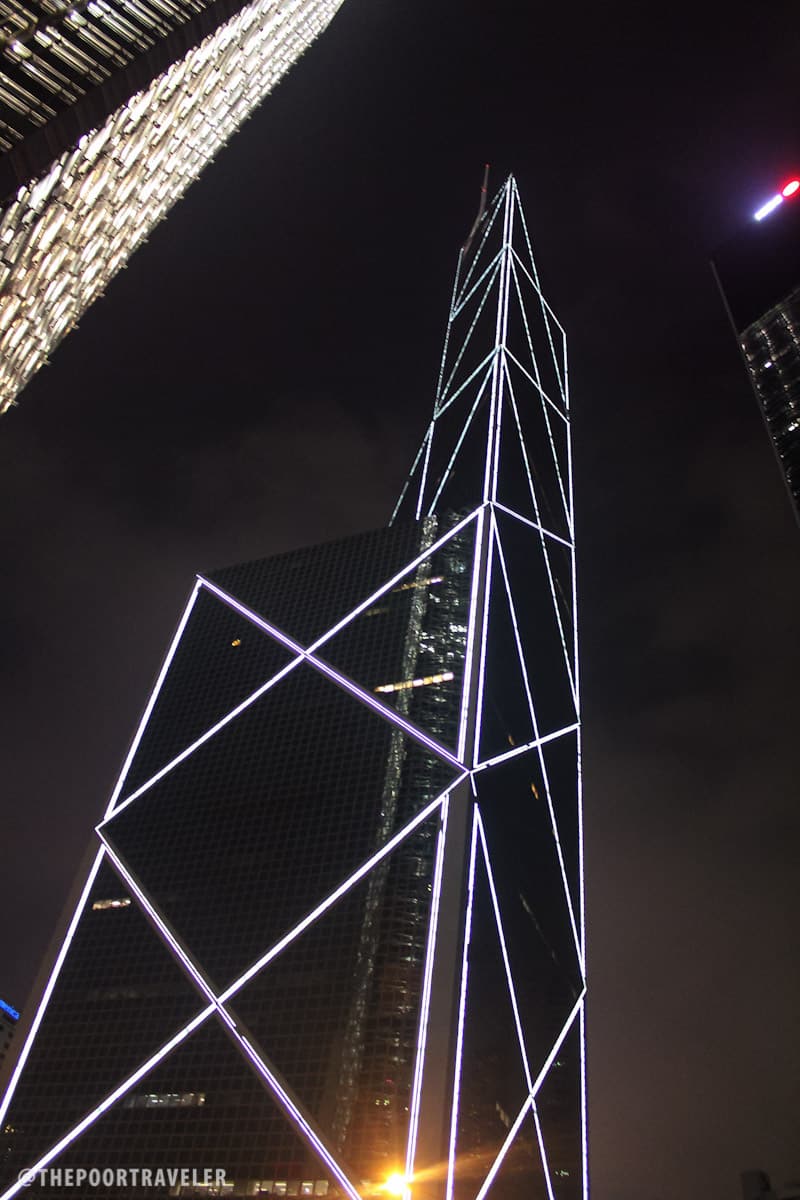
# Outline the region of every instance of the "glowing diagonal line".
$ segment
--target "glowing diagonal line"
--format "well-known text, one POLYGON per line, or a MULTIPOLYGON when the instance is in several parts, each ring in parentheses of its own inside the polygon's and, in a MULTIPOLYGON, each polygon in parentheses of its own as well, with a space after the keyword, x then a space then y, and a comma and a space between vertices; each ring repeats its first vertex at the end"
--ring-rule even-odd
POLYGON ((483 1200, 487 1193, 511 1145, 515 1139, 523 1122, 525 1116, 530 1106, 530 1100, 527 1096, 521 1109, 510 1129, 477 1195, 475 1200, 483 1200))
POLYGON ((453 405, 458 398, 469 386, 482 371, 486 369, 496 351, 493 347, 484 357, 471 373, 459 386, 436 413, 434 417, 434 421, 438 421, 453 405))
POLYGON ((537 1137, 549 1200, 555 1200, 550 1173, 548 1157, 546 1151, 537 1106, 534 1100, 530 1099, 531 1106, 537 1137))
MULTIPOLYGON (((115 867, 148 915, 164 941, 206 999, 210 1002, 244 1049, 270 1087, 354 1200, 359 1200, 357 1193, 312 1126, 296 1106, 265 1063, 238 1028, 236 1021, 222 1006, 351 888, 404 840, 440 806, 446 807, 449 789, 433 801, 299 923, 220 995, 216 994, 182 945, 169 928, 132 873, 103 838, 106 850, 115 867)), ((439 836, 435 888, 437 892, 441 885, 441 868, 444 842, 442 829, 439 836)), ((421 1044, 424 1050, 425 1024, 420 1030, 421 1044)), ((433 939, 435 935, 436 916, 432 914, 433 939)), ((429 952, 428 976, 432 968, 432 959, 429 952)), ((430 981, 428 977, 427 987, 429 1005, 430 981)), ((457 779, 451 787, 462 781, 457 779)))
POLYGON ((535 718, 533 700, 525 659, 516 619, 516 614, 507 574, 506 566, 499 537, 495 515, 492 511, 491 519, 492 543, 499 557, 501 568, 518 657, 518 661, 529 706, 529 712, 531 723, 534 728, 535 739, 539 740, 538 731, 535 727, 535 718))
MULTIPOLYGON (((473 565, 469 607, 468 632, 464 660, 465 664, 462 691, 457 752, 459 759, 463 761, 466 753, 466 740, 468 729, 469 707, 473 665, 473 650, 478 617, 478 610, 481 557, 482 553, 485 512, 483 506, 478 512, 473 558, 473 565)), ((485 628, 483 634, 485 640, 485 628)))
MULTIPOLYGON (((567 517, 570 530, 572 532, 571 514, 568 510, 567 500, 561 475, 561 471, 550 420, 549 408, 552 407, 563 424, 567 424, 568 420, 556 407, 552 402, 542 386, 538 362, 531 343, 524 306, 520 296, 520 305, 532 353, 532 359, 537 382, 534 384, 539 394, 542 405, 542 414, 544 418, 550 448, 558 479, 560 493, 567 517)), ((519 295, 518 284, 515 271, 514 276, 519 295)))
POLYGON ((499 765, 520 755, 528 752, 568 734, 579 730, 581 724, 577 722, 551 733, 502 753, 479 763, 471 772, 473 776, 488 768, 499 765))
POLYGON ((427 438, 427 431, 407 476, 401 490, 400 495, 396 503, 389 522, 390 527, 393 525, 407 493, 415 472, 426 446, 427 438))
POLYGON ((508 356, 523 375, 534 388, 542 400, 549 406, 564 425, 567 426, 570 424, 570 417, 559 408, 543 388, 540 383, 527 369, 519 359, 512 351, 507 349, 508 356))
POLYGON ((161 936, 194 984, 214 1007, 217 1014, 224 1023, 283 1107, 340 1181, 353 1200, 359 1200, 358 1194, 344 1175, 318 1135, 268 1069, 262 1058, 255 1052, 247 1039, 239 1030, 236 1020, 225 1010, 211 986, 195 965, 190 956, 168 927, 131 872, 106 842, 107 851, 120 875, 145 910, 161 936))
POLYGON ((491 537, 490 531, 488 551, 486 558, 486 577, 484 585, 483 598, 482 635, 478 667, 478 682, 475 709, 475 722, 474 743, 472 748, 473 768, 477 765, 480 758, 480 752, 484 696, 486 673, 486 652, 487 648, 489 604, 494 556, 492 552, 491 537))
POLYGON ((586 1072, 585 1006, 581 1006, 579 1031, 580 1045, 581 1130, 582 1172, 583 1196, 588 1198, 589 1192, 588 1155, 587 1097, 586 1072))
POLYGON ((475 329, 482 314, 487 301, 494 287, 496 277, 501 268, 502 262, 498 261, 467 331, 462 342, 461 347, 454 361, 446 382, 442 391, 441 399, 447 397, 450 388, 459 366, 470 343, 475 329))
POLYGON ((432 500, 427 515, 432 515, 435 511, 437 504, 449 477, 459 452, 484 396, 487 384, 491 376, 491 367, 485 377, 477 394, 474 402, 452 454, 450 460, 438 486, 437 490, 432 500))
MULTIPOLYGON (((216 1011, 214 1006, 210 1005, 198 1014, 124 1081, 31 1167, 27 1169, 29 1175, 34 1175, 46 1167, 70 1144, 78 1137, 155 1066, 216 1011)), ((19 1180, 0 1196, 0 1200, 9 1200, 27 1185, 19 1180)))
MULTIPOLYGON (((498 382, 497 435, 494 445, 494 460, 492 484, 492 500, 498 499, 498 476, 500 468, 500 447, 503 436, 500 429, 503 424, 503 403, 504 381, 509 373, 509 368, 506 361, 506 345, 509 340, 509 308, 510 290, 511 246, 513 238, 513 205, 509 203, 509 220, 506 231, 503 264, 503 282, 499 285, 503 291, 503 328, 500 335, 500 345, 503 349, 503 361, 501 361, 498 382)), ((509 197, 511 199, 511 188, 509 188, 509 197)))
MULTIPOLYGON (((509 394, 528 476, 535 513, 538 521, 541 522, 541 516, 535 493, 533 482, 533 477, 516 400, 516 395, 510 375, 506 369, 509 394)), ((573 535, 571 516, 567 511, 566 500, 553 442, 552 433, 545 407, 543 405, 542 409, 547 427, 549 439, 557 476, 562 505, 568 529, 571 536, 573 535)), ((546 497, 546 491, 543 486, 543 492, 546 497)))
MULTIPOLYGON (((540 533, 540 540, 545 561, 560 638, 572 699, 575 703, 575 685, 572 672, 572 666, 568 650, 562 621, 555 594, 555 584, 552 574, 543 537, 540 533)), ((492 516, 493 527, 498 546, 505 586, 513 621, 519 654, 522 663, 524 657, 514 603, 495 513, 493 511, 492 516)), ((523 664, 523 669, 527 683, 528 677, 523 664)), ((531 698, 532 711, 533 706, 531 698)))
POLYGON ((546 330, 556 372, 565 401, 566 395, 559 365, 555 351, 550 323, 551 315, 563 336, 564 330, 550 306, 546 301, 542 291, 538 284, 538 273, 536 269, 535 261, 518 191, 514 180, 514 190, 517 208, 520 214, 521 222, 533 272, 536 282, 536 288, 540 301, 546 330))
POLYGON ((224 1004, 264 967, 276 957, 383 859, 389 854, 442 804, 444 796, 465 778, 466 774, 448 785, 446 791, 432 801, 403 828, 327 897, 269 950, 219 995, 220 1002, 224 1004))
POLYGON ((113 812, 129 769, 151 715, 162 686, 198 596, 200 583, 196 580, 195 583, 165 658, 125 760, 105 813, 106 818, 113 812))
MULTIPOLYGON (((502 355, 498 355, 494 362, 491 404, 483 493, 483 500, 496 499, 500 447, 501 439, 504 362, 502 355)), ((508 318, 508 252, 511 242, 513 227, 513 216, 510 190, 507 184, 505 188, 505 208, 503 238, 503 249, 495 328, 495 346, 505 349, 508 318)))
POLYGON ((98 831, 118 816, 130 804, 151 788, 167 774, 192 754, 202 745, 254 703, 292 670, 305 660, 299 656, 287 664, 274 676, 255 691, 164 766, 152 777, 143 784, 114 809, 110 816, 105 818, 97 828, 98 831))
MULTIPOLYGON (((538 283, 538 274, 532 254, 530 260, 534 274, 531 273, 519 252, 514 248, 512 252, 518 265, 525 275, 535 291, 537 298, 546 310, 548 318, 556 326, 563 337, 565 336, 565 331, 563 326, 538 283)), ((525 225, 524 214, 520 205, 518 205, 519 211, 522 218, 523 228, 525 225)))
POLYGON ((470 944, 477 842, 477 834, 476 807, 473 813, 467 895, 467 899, 459 1001, 456 1050, 456 1067, 454 1077, 453 1102, 451 1109, 450 1134, 448 1157, 448 1170, 446 1190, 446 1200, 452 1200, 454 1181, 454 1174, 463 1045, 469 962, 469 948, 470 944))
MULTIPOLYGON (((537 520, 542 521, 536 496, 531 468, 527 453, 527 449, 521 428, 518 414, 515 405, 513 409, 520 449, 532 504, 537 520)), ((505 363, 506 376, 509 387, 509 393, 513 402, 514 397, 513 386, 505 363)))
POLYGON ((425 455, 421 475, 415 515, 415 519, 419 522, 421 513, 425 488, 426 485, 435 423, 433 418, 428 427, 424 443, 425 449, 425 455))
POLYGON ((576 1015, 581 1011, 586 990, 584 986, 559 1035, 534 1082, 530 1099, 535 1100, 544 1079, 547 1074, 574 1022, 576 1015))
MULTIPOLYGON (((554 579, 545 541, 542 533, 540 531, 540 540, 556 619, 573 701, 577 711, 576 689, 569 652, 567 648, 563 624, 557 598, 554 579)), ((509 379, 509 394, 516 422, 522 440, 522 434, 519 428, 519 419, 513 387, 509 379)), ((540 519, 538 507, 533 489, 532 481, 529 476, 532 497, 537 517, 540 519)), ((527 468, 527 454, 525 459, 527 468)))
POLYGON ((499 906, 488 851, 485 832, 480 812, 480 806, 476 805, 477 822, 483 857, 488 879, 497 932, 506 974, 506 979, 513 1012, 515 1025, 528 1093, 532 1091, 532 1078, 519 1011, 499 906))
MULTIPOLYGON (((448 321, 446 328, 434 400, 434 418, 439 405, 453 319, 453 315, 462 263, 462 255, 459 254, 451 297, 448 321)), ((424 442, 425 456, 416 505, 415 517, 418 522, 421 516, 434 430, 434 421, 432 417, 424 442)))
POLYGON ((461 313, 468 302, 478 289, 483 281, 489 273, 496 265, 502 250, 500 250, 488 264, 467 293, 462 295, 458 301, 453 311, 452 320, 455 321, 461 313))
POLYGON ((188 953, 168 927, 131 872, 106 842, 107 851, 120 875, 149 916, 161 937, 205 999, 211 1002, 217 1014, 224 1023, 282 1106, 326 1164, 337 1177, 353 1200, 360 1200, 355 1189, 325 1145, 312 1123, 308 1120, 277 1081, 262 1057, 255 1052, 251 1044, 241 1031, 232 1015, 225 1010, 211 986, 197 967, 188 953))
POLYGON ((273 1092, 280 1103, 304 1133, 306 1137, 322 1160, 329 1168, 352 1200, 361 1200, 359 1193, 337 1161, 328 1150, 324 1143, 270 1070, 247 1038, 234 1029, 234 1034, 248 1057, 273 1092))
POLYGON ((388 705, 384 704, 310 651, 305 649, 293 639, 216 585, 200 576, 202 584, 216 595, 225 603, 297 655, 301 656, 308 664, 327 677, 340 688, 385 719, 391 722, 439 757, 461 771, 466 770, 455 755, 388 705))
POLYGON ((509 516, 537 531, 546 537, 551 538, 572 551, 573 545, 571 541, 557 534, 538 523, 524 516, 509 508, 501 502, 497 501, 492 501, 492 508, 503 512, 509 516))
POLYGON ((308 647, 308 653, 315 653, 345 627, 365 611, 374 605, 376 601, 389 592, 407 576, 414 572, 419 565, 436 553, 449 541, 459 534, 475 517, 479 509, 475 510, 462 519, 431 545, 420 552, 410 563, 405 565, 393 576, 371 594, 354 609, 342 618, 308 647))
MULTIPOLYGON (((497 194, 492 203, 492 207, 477 249, 464 279, 463 288, 466 288, 481 256, 497 217, 503 204, 505 190, 501 189, 497 194)), ((463 256, 459 255, 459 264, 463 256)))
POLYGON ((12 1074, 4 1097, 0 1106, 0 1128, 1 1128, 11 1100, 28 1057, 74 935, 104 855, 104 851, 100 847, 94 859, 57 957, 47 981, 35 1016, 12 1074))
POLYGON ((157 929, 162 939, 206 1000, 219 1007, 216 995, 210 984, 168 926, 139 883, 137 879, 105 837, 100 833, 106 851, 119 875, 136 897, 139 904, 145 911, 157 929))
POLYGON ((420 1009, 419 1028, 416 1051, 416 1058, 411 1092, 409 1124, 406 1159, 406 1179, 412 1179, 413 1173, 418 1131, 420 1104, 428 1028, 433 968, 434 964, 445 847, 449 807, 449 794, 442 801, 441 825, 438 836, 432 888, 431 910, 420 1009))
MULTIPOLYGON (((570 920, 580 967, 583 972, 583 951, 576 923, 563 854, 547 773, 542 752, 543 740, 540 735, 533 701, 528 684, 527 673, 523 664, 523 674, 530 707, 530 712, 545 789, 551 822, 570 920)), ((492 513, 493 530, 499 556, 518 652, 522 664, 522 649, 517 622, 515 608, 508 579, 500 538, 496 527, 494 513, 492 513)))

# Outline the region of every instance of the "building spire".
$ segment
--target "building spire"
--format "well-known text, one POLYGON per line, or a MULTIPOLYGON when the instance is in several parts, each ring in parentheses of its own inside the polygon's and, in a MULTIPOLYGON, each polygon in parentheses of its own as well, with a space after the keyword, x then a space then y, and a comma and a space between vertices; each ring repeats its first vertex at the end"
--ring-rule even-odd
POLYGON ((492 502, 509 506, 569 543, 572 539, 572 509, 570 487, 568 382, 564 330, 541 291, 515 177, 510 174, 487 208, 483 201, 469 236, 459 254, 432 416, 392 519, 421 519, 429 514, 492 502))

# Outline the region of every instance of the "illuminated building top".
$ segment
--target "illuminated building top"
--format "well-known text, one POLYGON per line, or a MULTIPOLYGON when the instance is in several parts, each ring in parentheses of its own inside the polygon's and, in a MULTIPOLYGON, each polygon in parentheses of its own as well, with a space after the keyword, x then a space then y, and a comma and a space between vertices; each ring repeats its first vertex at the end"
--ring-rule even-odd
POLYGON ((0 68, 0 200, 0 414, 15 402, 15 397, 156 224, 334 15, 343 0, 254 0, 244 5, 228 0, 91 0, 71 6, 56 0, 21 2, 3 3, 0 68))
POLYGON ((779 465, 797 517, 800 523, 800 179, 791 178, 771 199, 761 206, 749 223, 714 253, 713 269, 779 465))

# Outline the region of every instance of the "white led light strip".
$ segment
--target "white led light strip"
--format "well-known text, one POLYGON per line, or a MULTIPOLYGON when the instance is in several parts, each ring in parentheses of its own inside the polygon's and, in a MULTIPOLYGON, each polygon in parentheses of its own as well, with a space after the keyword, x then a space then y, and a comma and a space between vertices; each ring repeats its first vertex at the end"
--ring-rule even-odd
MULTIPOLYGON (((216 1013, 256 975, 408 837, 443 804, 447 791, 431 802, 314 909, 220 994, 215 995, 191 961, 190 957, 171 933, 155 907, 148 899, 145 906, 164 937, 164 942, 204 995, 213 997, 212 1002, 157 1051, 29 1169, 33 1173, 43 1169, 110 1107, 202 1023, 216 1013)), ((104 845, 99 852, 60 955, 58 967, 63 960, 84 906, 100 860, 108 848, 115 866, 140 899, 144 894, 124 867, 110 843, 101 835, 104 845)), ((290 1100, 261 1059, 255 1062, 256 1053, 250 1045, 242 1047, 282 1103, 290 1100)), ((26 1185, 20 1181, 0 1196, 0 1200, 8 1200, 26 1185)), ((4 1102, 3 1114, 12 1096, 21 1067, 19 1064, 4 1102)), ((224 1019, 229 1028, 236 1028, 229 1014, 225 1013, 224 1019)), ((283 1104, 287 1112, 292 1112, 291 1104, 283 1104)), ((43 999, 38 1020, 46 1007, 43 999)), ((461 780, 455 780, 448 791, 461 780)), ((32 1030, 26 1050, 33 1037, 32 1030)))
MULTIPOLYGON (((483 858, 488 880, 495 921, 513 1014, 517 1036, 528 1092, 528 1098, 532 1106, 549 1199, 554 1200, 547 1158, 533 1095, 533 1084, 517 998, 513 980, 501 916, 480 808, 476 804, 476 813, 483 858)), ((501 1162, 509 1144, 504 1144, 498 1157, 501 1162)), ((495 1171, 499 1164, 495 1163, 495 1171)))
POLYGON ((415 1065, 410 1100, 409 1128, 407 1141, 405 1178, 410 1181, 413 1177, 423 1080, 425 1051, 426 1047, 430 1006, 432 974, 434 966, 446 836, 449 808, 449 794, 443 798, 441 813, 441 827, 438 834, 426 955, 420 1006, 420 1012, 415 1065))
POLYGON ((460 984, 453 1096, 451 1112, 446 1195, 446 1200, 452 1200, 453 1193, 460 1090, 469 965, 469 947, 470 943, 477 844, 477 808, 473 808, 473 815, 470 848, 465 925, 460 984))

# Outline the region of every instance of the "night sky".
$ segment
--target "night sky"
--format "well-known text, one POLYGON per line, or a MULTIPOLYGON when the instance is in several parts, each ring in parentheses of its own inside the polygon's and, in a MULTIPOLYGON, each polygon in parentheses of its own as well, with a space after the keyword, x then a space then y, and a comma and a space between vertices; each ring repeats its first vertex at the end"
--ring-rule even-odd
POLYGON ((800 1174, 797 709, 800 538, 707 263, 710 253, 800 166, 797 15, 794 5, 536 6, 498 0, 348 0, 330 27, 90 311, 0 426, 0 510, 5 585, 0 593, 3 813, 0 840, 0 996, 21 1007, 197 571, 385 524, 430 412, 457 250, 474 218, 484 161, 492 163, 492 191, 513 171, 518 179, 544 288, 570 337, 584 715, 589 957, 590 1154, 595 1200, 739 1200, 738 1171, 761 1165, 778 1185, 800 1174))

